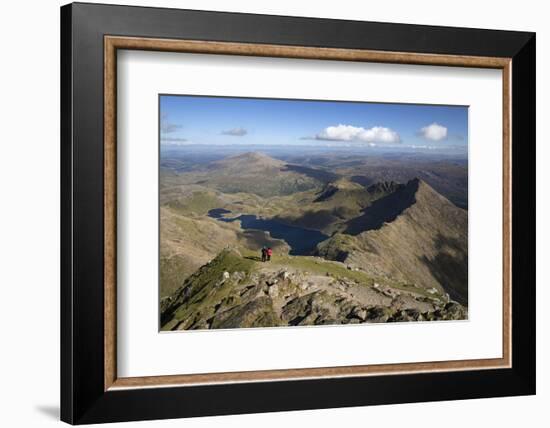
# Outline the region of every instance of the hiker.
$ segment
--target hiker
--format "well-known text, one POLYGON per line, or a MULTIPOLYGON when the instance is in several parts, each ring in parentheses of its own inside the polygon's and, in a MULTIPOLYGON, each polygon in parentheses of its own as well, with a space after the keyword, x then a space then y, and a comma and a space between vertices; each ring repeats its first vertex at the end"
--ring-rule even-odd
POLYGON ((271 261, 272 251, 271 247, 268 247, 266 252, 267 256, 267 261, 271 261))
POLYGON ((265 262, 267 257, 267 249, 264 245, 264 247, 262 247, 261 252, 261 258, 262 262, 265 262))

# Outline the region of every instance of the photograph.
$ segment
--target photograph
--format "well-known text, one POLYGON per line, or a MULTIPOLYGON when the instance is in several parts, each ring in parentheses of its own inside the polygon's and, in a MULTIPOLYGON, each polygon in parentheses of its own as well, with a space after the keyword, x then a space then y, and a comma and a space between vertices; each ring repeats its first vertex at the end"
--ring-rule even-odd
POLYGON ((375 323, 468 320, 468 106, 408 104, 330 100, 315 100, 159 94, 159 314, 161 331, 333 325, 375 323))
POLYGON ((475 424, 488 415, 504 428, 524 422, 524 414, 541 418, 548 398, 537 387, 549 379, 540 366, 542 312, 538 266, 546 267, 535 248, 546 243, 545 216, 535 197, 548 187, 536 184, 544 149, 536 122, 540 88, 537 51, 548 35, 543 16, 522 4, 496 10, 492 6, 441 8, 439 2, 396 6, 322 3, 313 12, 298 2, 210 4, 165 2, 93 3, 56 4, 26 4, 6 28, 23 40, 5 45, 18 55, 6 69, 13 129, 7 139, 6 171, 7 192, 17 195, 5 223, 13 261, 7 263, 6 302, 20 302, 28 283, 33 285, 28 313, 45 315, 24 317, 19 304, 7 305, 5 329, 18 352, 7 352, 8 388, 24 398, 8 405, 7 426, 77 425, 120 422, 181 425, 180 417, 190 423, 244 426, 332 426, 363 420, 387 425, 389 408, 394 419, 424 426, 427 415, 450 428, 475 424), (19 356, 49 349, 34 365, 19 356), (28 76, 41 63, 39 80, 28 76), (29 123, 29 99, 37 105, 29 123), (25 378, 43 380, 26 387, 25 378), (38 139, 20 132, 37 130, 38 139), (37 256, 30 263, 29 242, 37 256), (58 290, 48 288, 48 274, 58 290))

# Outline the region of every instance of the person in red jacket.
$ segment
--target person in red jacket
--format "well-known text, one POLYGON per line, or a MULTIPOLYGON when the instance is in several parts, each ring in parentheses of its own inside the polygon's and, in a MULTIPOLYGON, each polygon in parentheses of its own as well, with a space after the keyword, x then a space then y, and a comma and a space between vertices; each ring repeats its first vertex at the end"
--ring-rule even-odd
POLYGON ((272 253, 272 249, 273 248, 269 247, 267 249, 267 261, 270 261, 271 259, 272 253))

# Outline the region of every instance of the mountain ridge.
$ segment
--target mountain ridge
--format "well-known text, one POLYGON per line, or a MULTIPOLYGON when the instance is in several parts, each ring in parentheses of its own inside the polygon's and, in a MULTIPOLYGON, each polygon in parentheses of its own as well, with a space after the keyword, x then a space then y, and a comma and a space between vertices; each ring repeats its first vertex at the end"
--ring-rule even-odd
POLYGON ((413 179, 393 193, 378 200, 365 210, 363 215, 348 222, 348 228, 342 233, 338 233, 318 245, 317 254, 327 258, 341 261, 377 274, 385 273, 396 278, 410 281, 424 288, 435 288, 450 294, 452 298, 467 305, 467 237, 462 234, 467 228, 467 212, 459 208, 420 179, 413 179), (396 204, 395 198, 402 192, 407 198, 396 204))

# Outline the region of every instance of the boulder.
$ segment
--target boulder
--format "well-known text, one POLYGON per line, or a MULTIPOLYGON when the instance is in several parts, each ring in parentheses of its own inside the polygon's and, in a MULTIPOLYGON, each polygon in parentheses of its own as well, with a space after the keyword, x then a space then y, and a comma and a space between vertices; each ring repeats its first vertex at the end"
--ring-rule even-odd
POLYGON ((362 321, 365 321, 367 317, 367 310, 364 308, 356 306, 357 307, 354 307, 350 313, 350 317, 352 318, 356 318, 362 321))
POLYGON ((278 278, 282 278, 280 279, 286 280, 290 277, 290 273, 286 271, 281 271, 283 272, 280 272, 278 276, 280 277, 278 278))
POLYGON ((366 318, 368 322, 387 322, 390 317, 390 313, 391 311, 387 308, 386 308, 379 306, 375 306, 368 309, 366 318))
POLYGON ((230 309, 217 314, 209 320, 210 324, 210 328, 238 328, 261 327, 270 327, 279 325, 280 321, 273 309, 271 297, 264 296, 253 300, 247 303, 236 306, 230 309))
POLYGON ((246 276, 247 275, 243 272, 235 271, 231 276, 233 280, 238 281, 242 281, 246 276))
POLYGON ((458 320, 466 319, 467 317, 467 312, 465 308, 463 306, 456 302, 451 301, 445 305, 444 310, 446 313, 446 317, 447 319, 458 320))
POLYGON ((271 298, 275 298, 278 297, 279 293, 279 286, 277 284, 271 285, 268 290, 268 293, 271 298))

